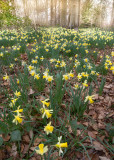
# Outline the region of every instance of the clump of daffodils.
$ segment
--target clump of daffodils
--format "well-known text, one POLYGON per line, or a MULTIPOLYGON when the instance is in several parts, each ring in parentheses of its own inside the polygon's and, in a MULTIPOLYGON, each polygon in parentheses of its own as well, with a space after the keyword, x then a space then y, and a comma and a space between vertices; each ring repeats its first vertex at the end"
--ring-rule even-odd
POLYGON ((53 77, 54 76, 49 75, 49 69, 47 68, 45 72, 43 74, 43 79, 45 79, 49 82, 52 82, 54 80, 53 77))
POLYGON ((63 75, 63 80, 68 81, 66 80, 70 80, 69 79, 74 77, 74 72, 73 74, 71 70, 70 73, 67 73, 63 75))
POLYGON ((41 101, 43 105, 43 106, 40 110, 42 114, 42 118, 44 118, 46 116, 47 119, 52 117, 53 110, 52 109, 48 109, 45 107, 49 107, 50 104, 49 99, 45 99, 44 101, 41 101))

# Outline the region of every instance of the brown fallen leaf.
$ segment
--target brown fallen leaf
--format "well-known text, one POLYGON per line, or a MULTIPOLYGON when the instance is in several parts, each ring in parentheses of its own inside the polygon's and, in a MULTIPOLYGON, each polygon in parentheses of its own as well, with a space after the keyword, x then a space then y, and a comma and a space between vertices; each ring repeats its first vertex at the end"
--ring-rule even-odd
POLYGON ((45 92, 49 94, 50 92, 50 91, 49 87, 46 87, 45 90, 45 92))
POLYGON ((92 115, 96 114, 96 113, 93 109, 89 111, 88 115, 92 115))
POLYGON ((82 124, 88 127, 89 123, 88 125, 88 122, 85 122, 82 124))
POLYGON ((41 141, 42 143, 42 138, 39 138, 37 137, 34 142, 34 146, 36 147, 41 141))
POLYGON ((5 156, 4 150, 0 150, 0 160, 2 160, 6 157, 5 156))
POLYGON ((89 131, 88 130, 88 135, 93 138, 94 138, 95 140, 96 136, 93 132, 89 131))
POLYGON ((98 127, 97 123, 94 123, 94 124, 90 122, 89 124, 94 130, 98 131, 98 127))
POLYGON ((71 125, 66 126, 68 127, 69 134, 70 133, 72 133, 72 130, 71 125))
POLYGON ((99 99, 102 100, 105 98, 101 96, 100 97, 99 95, 99 99))
POLYGON ((95 149, 95 150, 100 151, 104 151, 104 149, 103 144, 102 146, 99 142, 95 141, 94 140, 93 145, 95 149))
POLYGON ((10 139, 10 135, 5 136, 3 133, 2 137, 5 142, 9 141, 10 139))
POLYGON ((111 107, 112 103, 110 100, 107 105, 109 107, 111 107))
POLYGON ((100 138, 102 142, 104 140, 105 136, 102 136, 100 138))
POLYGON ((30 96, 31 95, 35 93, 35 92, 31 87, 28 94, 30 96))
POLYGON ((12 152, 11 151, 11 147, 7 145, 8 146, 5 146, 8 153, 12 152))
POLYGON ((22 153, 23 153, 23 155, 27 153, 29 146, 30 145, 25 145, 24 149, 22 153))
POLYGON ((32 140, 34 134, 32 129, 31 131, 30 129, 29 135, 32 140))
POLYGON ((77 135, 78 137, 81 133, 81 131, 79 130, 77 130, 77 135))
POLYGON ((30 139, 28 135, 24 135, 26 136, 23 136, 23 140, 27 143, 31 142, 30 141, 30 139))
POLYGON ((102 160, 111 160, 109 158, 105 157, 99 156, 99 159, 102 160))
POLYGON ((111 84, 110 85, 106 85, 103 87, 109 89, 113 87, 113 85, 111 84))
POLYGON ((36 147, 30 147, 30 150, 34 151, 36 147))
POLYGON ((98 119, 104 119, 106 115, 104 115, 106 114, 102 112, 98 115, 98 119))
POLYGON ((94 98, 97 100, 99 97, 98 93, 97 95, 96 93, 94 98))
MULTIPOLYGON (((90 154, 89 155, 90 159, 93 160, 99 160, 99 155, 96 153, 92 153, 90 154)), ((82 160, 88 160, 88 157, 86 157, 82 160)))
POLYGON ((22 143, 21 145, 21 153, 22 153, 24 149, 24 145, 22 143))
POLYGON ((17 157, 17 153, 18 155, 17 151, 17 147, 15 143, 13 143, 11 151, 10 156, 17 157))
POLYGON ((104 123, 100 122, 99 124, 98 122, 98 128, 101 129, 105 129, 106 128, 104 123))
POLYGON ((66 105, 65 104, 61 104, 61 107, 64 109, 66 109, 66 105))
POLYGON ((29 160, 38 160, 34 157, 33 157, 29 160))
POLYGON ((39 95, 39 101, 41 101, 45 100, 45 97, 41 95, 40 97, 39 95))
POLYGON ((106 96, 104 100, 105 103, 108 103, 110 101, 110 97, 108 96, 106 96))
POLYGON ((109 118, 113 116, 114 116, 114 115, 113 111, 111 114, 110 112, 107 116, 107 118, 109 118))

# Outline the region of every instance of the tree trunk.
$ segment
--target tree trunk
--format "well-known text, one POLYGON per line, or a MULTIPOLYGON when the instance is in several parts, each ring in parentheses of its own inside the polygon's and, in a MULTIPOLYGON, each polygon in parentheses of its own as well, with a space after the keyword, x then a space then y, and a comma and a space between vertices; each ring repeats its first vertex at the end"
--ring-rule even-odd
POLYGON ((78 5, 78 28, 80 25, 80 17, 81 11, 80 13, 81 4, 81 0, 79 0, 78 5))
POLYGON ((65 0, 61 0, 61 26, 65 27, 66 25, 66 21, 67 7, 67 1, 65 0))
POLYGON ((114 25, 114 0, 113 0, 112 4, 112 8, 111 17, 111 26, 113 29, 114 25))

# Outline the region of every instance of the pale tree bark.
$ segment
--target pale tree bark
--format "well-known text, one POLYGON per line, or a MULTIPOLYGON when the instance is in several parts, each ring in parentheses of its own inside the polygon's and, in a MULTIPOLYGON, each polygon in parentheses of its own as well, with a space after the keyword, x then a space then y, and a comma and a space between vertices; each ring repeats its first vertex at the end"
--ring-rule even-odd
POLYGON ((55 1, 54 6, 54 25, 58 24, 57 23, 57 1, 55 1))
POLYGON ((80 21, 81 9, 81 0, 79 0, 78 5, 78 28, 80 25, 80 21))
POLYGON ((65 27, 66 26, 66 22, 67 8, 67 0, 61 0, 61 26, 65 27))
POLYGON ((51 0, 51 15, 50 24, 53 25, 54 23, 54 0, 51 0))
POLYGON ((111 27, 114 27, 114 0, 113 0, 112 5, 111 18, 111 27))
POLYGON ((74 11, 75 9, 74 13, 75 11, 75 27, 79 27, 80 23, 80 9, 81 1, 79 0, 75 0, 75 6, 74 11))
POLYGON ((49 18, 48 12, 49 2, 50 1, 46 0, 45 5, 45 19, 46 17, 45 21, 47 25, 48 23, 48 16, 49 18))
POLYGON ((58 15, 57 20, 57 24, 60 25, 60 20, 61 8, 61 0, 57 0, 58 2, 58 15))
POLYGON ((69 0, 69 15, 68 22, 68 26, 70 29, 73 28, 75 21, 74 23, 75 19, 75 6, 74 2, 73 4, 74 0, 69 0))

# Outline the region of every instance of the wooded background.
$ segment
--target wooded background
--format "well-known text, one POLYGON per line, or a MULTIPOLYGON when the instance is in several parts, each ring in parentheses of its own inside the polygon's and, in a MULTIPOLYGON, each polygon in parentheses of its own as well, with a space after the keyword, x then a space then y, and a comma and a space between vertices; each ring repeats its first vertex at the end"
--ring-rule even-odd
POLYGON ((114 27, 114 0, 7 0, 8 3, 9 1, 10 6, 14 6, 16 15, 22 17, 28 17, 32 21, 33 25, 38 26, 60 26, 68 28, 73 28, 81 26, 88 27, 99 27, 103 28, 108 27, 114 27))

